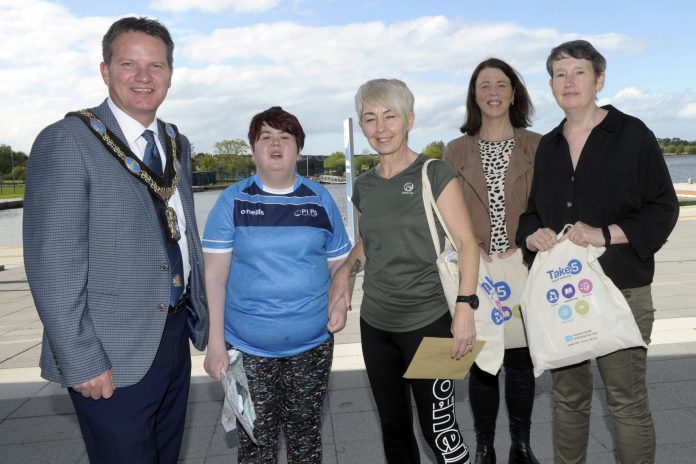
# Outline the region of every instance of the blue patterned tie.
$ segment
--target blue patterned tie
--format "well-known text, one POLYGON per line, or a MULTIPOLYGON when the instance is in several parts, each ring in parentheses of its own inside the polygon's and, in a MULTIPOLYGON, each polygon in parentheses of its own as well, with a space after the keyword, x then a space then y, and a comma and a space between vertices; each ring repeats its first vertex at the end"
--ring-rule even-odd
POLYGON ((144 154, 143 162, 156 174, 161 176, 163 172, 161 160, 154 138, 154 132, 150 130, 145 130, 142 135, 142 136, 147 142, 144 154))
MULTIPOLYGON (((184 292, 183 268, 182 255, 178 243, 170 238, 163 212, 166 206, 162 200, 153 196, 153 200, 157 209, 160 213, 159 217, 166 249, 169 261, 170 279, 171 286, 170 299, 169 303, 171 307, 175 306, 182 296, 184 292)), ((154 132, 150 130, 143 131, 142 136, 147 142, 143 158, 143 162, 154 172, 161 176, 163 171, 161 160, 154 138, 154 132)))

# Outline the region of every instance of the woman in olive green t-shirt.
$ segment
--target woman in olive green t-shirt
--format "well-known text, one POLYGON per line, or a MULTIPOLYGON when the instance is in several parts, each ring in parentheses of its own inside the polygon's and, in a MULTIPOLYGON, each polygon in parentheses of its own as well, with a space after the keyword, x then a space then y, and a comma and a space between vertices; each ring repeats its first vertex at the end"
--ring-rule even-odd
MULTIPOLYGON (((439 463, 469 463, 469 453, 457 425, 454 410, 454 381, 446 379, 426 380, 406 380, 403 376, 423 337, 453 337, 451 356, 457 360, 471 351, 476 337, 474 318, 475 303, 458 302, 453 317, 449 313, 435 262, 436 255, 424 210, 421 189, 421 169, 427 157, 419 155, 407 146, 408 134, 414 123, 413 95, 404 83, 395 79, 377 79, 366 82, 357 92, 355 100, 361 128, 372 148, 377 151, 380 161, 376 167, 358 178, 352 200, 360 212, 360 240, 334 276, 330 293, 330 306, 350 303, 351 293, 350 279, 364 268, 364 295, 361 310, 361 342, 367 372, 379 414, 387 463, 419 463, 419 453, 413 429, 411 410, 411 392, 415 400, 422 432, 439 463)), ((476 294, 479 254, 470 219, 454 171, 443 162, 437 161, 428 165, 428 175, 438 207, 458 249, 461 278, 459 293, 467 299, 476 294)), ((444 244, 444 232, 438 227, 440 238, 444 244)))

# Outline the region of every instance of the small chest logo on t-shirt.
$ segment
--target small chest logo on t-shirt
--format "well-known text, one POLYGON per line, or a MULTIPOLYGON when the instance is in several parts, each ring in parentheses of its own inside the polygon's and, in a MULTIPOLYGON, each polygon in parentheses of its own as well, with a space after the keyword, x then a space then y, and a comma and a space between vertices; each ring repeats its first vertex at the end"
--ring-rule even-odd
POLYGON ((404 184, 402 194, 405 195, 411 195, 413 194, 414 184, 410 182, 408 182, 404 184))
POLYGON ((301 208, 303 209, 298 209, 294 211, 294 216, 297 217, 318 217, 318 211, 312 208, 301 208))

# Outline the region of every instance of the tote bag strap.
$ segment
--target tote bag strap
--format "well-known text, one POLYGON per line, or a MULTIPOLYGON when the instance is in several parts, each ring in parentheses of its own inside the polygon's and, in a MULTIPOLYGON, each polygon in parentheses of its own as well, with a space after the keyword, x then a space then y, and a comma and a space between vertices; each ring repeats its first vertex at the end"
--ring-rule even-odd
POLYGON ((452 247, 456 251, 458 251, 443 219, 437 207, 436 201, 433 196, 431 186, 427 172, 428 165, 435 160, 429 159, 424 164, 422 168, 422 192, 424 207, 430 230, 434 246, 436 251, 436 255, 440 254, 441 250, 433 213, 434 210, 439 221, 452 247))

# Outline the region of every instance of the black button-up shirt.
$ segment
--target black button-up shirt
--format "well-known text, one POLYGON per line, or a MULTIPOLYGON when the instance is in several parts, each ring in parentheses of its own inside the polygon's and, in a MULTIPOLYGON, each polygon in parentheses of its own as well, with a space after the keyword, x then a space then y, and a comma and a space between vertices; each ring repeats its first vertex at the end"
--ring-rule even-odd
POLYGON ((609 113, 591 132, 583 148, 575 169, 573 169, 569 148, 562 131, 566 120, 542 138, 537 150, 532 188, 526 212, 521 216, 517 236, 517 244, 524 250, 527 261, 531 262, 533 254, 526 249, 526 238, 540 228, 549 228, 559 233, 565 225, 581 221, 593 227, 617 224, 628 238, 629 244, 611 245, 599 259, 604 271, 620 289, 639 287, 650 284, 654 274, 654 255, 666 241, 677 221, 679 208, 675 191, 665 162, 654 135, 639 119, 625 114, 610 105, 604 107, 609 113))

